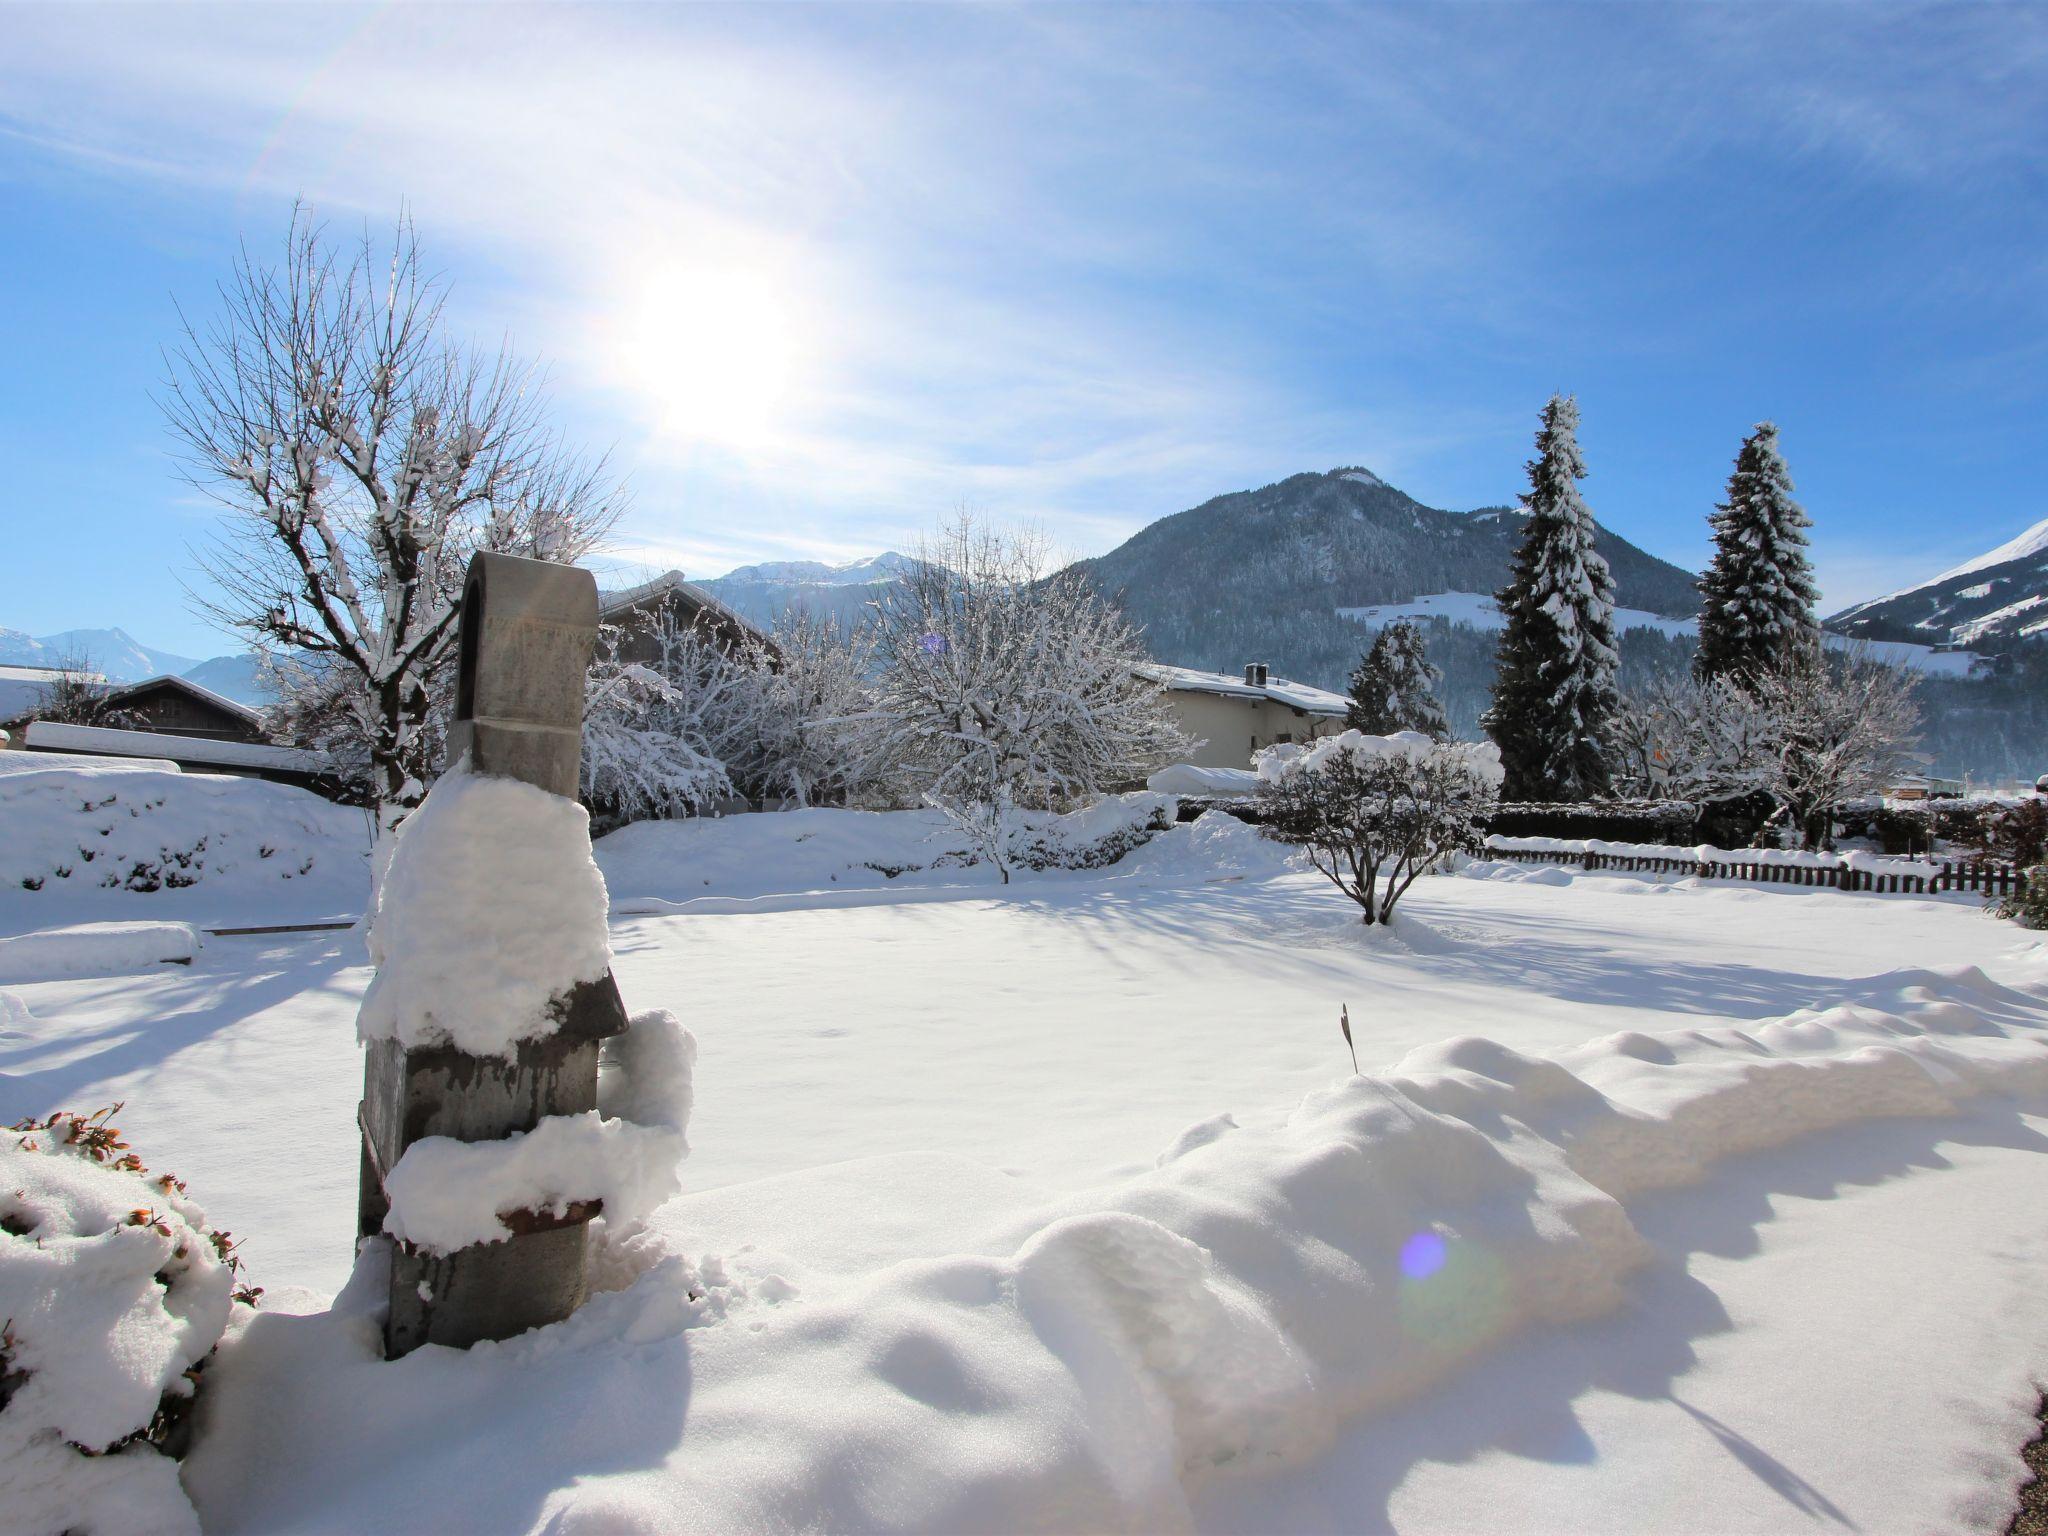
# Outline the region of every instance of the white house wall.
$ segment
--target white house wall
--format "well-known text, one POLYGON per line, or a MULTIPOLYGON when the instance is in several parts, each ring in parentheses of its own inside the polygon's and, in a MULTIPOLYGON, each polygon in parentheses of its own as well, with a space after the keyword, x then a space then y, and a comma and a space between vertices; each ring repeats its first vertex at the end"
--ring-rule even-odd
POLYGON ((1264 699, 1233 697, 1174 688, 1166 696, 1183 729, 1203 741, 1185 760, 1204 767, 1247 768, 1254 749, 1270 745, 1283 736, 1299 741, 1340 730, 1341 721, 1304 714, 1264 699))

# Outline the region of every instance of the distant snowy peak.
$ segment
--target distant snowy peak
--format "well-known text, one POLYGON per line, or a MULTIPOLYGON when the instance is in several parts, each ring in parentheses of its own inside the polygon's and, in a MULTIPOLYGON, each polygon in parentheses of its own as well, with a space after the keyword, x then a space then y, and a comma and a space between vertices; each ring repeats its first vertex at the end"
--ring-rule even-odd
POLYGON ((2048 551, 2048 519, 2043 519, 2011 540, 1991 551, 1941 574, 1925 585, 1944 583, 1959 577, 2048 551))
POLYGON ((716 590, 723 585, 797 586, 810 585, 831 587, 873 585, 895 580, 914 564, 910 558, 892 551, 836 565, 815 561, 768 562, 738 568, 707 583, 716 590))
POLYGON ((2000 546, 1914 586, 1844 610, 1827 621, 1831 629, 1866 638, 1975 647, 1991 651, 2048 634, 2048 520, 2043 520, 2000 546))
POLYGON ((81 666, 116 683, 136 682, 159 675, 180 673, 198 663, 196 659, 143 646, 120 628, 101 629, 75 629, 35 638, 13 629, 0 629, 0 664, 47 667, 81 666))
POLYGON ((768 629, 788 613, 799 609, 821 619, 846 624, 861 622, 884 589, 917 567, 915 559, 892 551, 840 564, 812 561, 769 562, 745 567, 697 583, 752 623, 768 629))
POLYGON ((1388 483, 1371 471, 1362 467, 1341 467, 1330 472, 1333 477, 1369 486, 1386 487, 1388 483))

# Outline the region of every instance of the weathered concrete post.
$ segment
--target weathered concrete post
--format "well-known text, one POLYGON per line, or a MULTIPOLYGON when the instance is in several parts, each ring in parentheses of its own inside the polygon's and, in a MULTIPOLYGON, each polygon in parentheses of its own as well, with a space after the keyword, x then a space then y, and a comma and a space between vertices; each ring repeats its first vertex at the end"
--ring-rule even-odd
MULTIPOLYGON (((568 798, 578 793, 585 680, 599 620, 595 582, 584 569, 480 552, 469 565, 461 614, 458 698, 446 756, 451 765, 466 755, 475 774, 516 779, 568 798)), ((517 1044, 513 1059, 473 1056, 450 1046, 410 1047, 390 1038, 369 1042, 360 1117, 363 1149, 359 1206, 359 1239, 380 1233, 388 1208, 383 1179, 409 1145, 429 1135, 480 1142, 532 1130, 544 1116, 577 1114, 595 1109, 600 1042, 627 1027, 617 984, 609 974, 599 983, 575 985, 553 1002, 557 1032, 517 1044)), ((465 1347, 481 1339, 506 1337, 568 1316, 585 1299, 585 1227, 596 1207, 584 1203, 561 1214, 523 1213, 505 1220, 515 1236, 439 1256, 396 1245, 385 1334, 386 1356, 395 1358, 426 1342, 465 1347)))

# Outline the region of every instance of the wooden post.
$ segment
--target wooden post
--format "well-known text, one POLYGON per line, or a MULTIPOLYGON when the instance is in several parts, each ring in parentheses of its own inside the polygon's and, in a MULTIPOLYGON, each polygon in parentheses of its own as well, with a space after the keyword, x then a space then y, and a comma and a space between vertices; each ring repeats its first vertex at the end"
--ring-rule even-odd
MULTIPOLYGON (((599 622, 595 582, 586 570, 503 555, 477 553, 469 566, 460 621, 457 709, 446 748, 450 765, 467 756, 471 773, 518 780, 571 799, 578 789, 585 680, 599 622)), ((517 1044, 513 1058, 471 1056, 450 1046, 409 1047, 389 1038, 371 1042, 366 1058, 358 1240, 380 1233, 388 1209, 383 1179, 411 1143, 429 1135, 484 1142, 531 1130, 546 1116, 580 1114, 595 1108, 600 1041, 624 1030, 627 1017, 615 982, 610 977, 569 987, 551 1003, 556 1032, 517 1044)), ((437 1256, 395 1245, 384 1343, 390 1359, 428 1342, 463 1347, 567 1318, 585 1298, 585 1227, 596 1207, 579 1205, 558 1217, 522 1212, 509 1239, 437 1256)))

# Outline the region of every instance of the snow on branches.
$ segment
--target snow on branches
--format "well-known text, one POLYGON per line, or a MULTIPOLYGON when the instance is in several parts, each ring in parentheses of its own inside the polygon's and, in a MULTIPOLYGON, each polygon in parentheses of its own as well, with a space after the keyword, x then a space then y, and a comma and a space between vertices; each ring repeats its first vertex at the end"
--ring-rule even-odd
POLYGON ((1699 584, 1703 602, 1695 670, 1702 678, 1753 672, 1802 660, 1819 647, 1819 628, 1815 613, 1818 592, 1807 553, 1809 520, 1791 494, 1794 485, 1777 447, 1777 427, 1769 421, 1760 423, 1742 445, 1728 483, 1727 497, 1710 519, 1715 548, 1712 562, 1699 584))
POLYGON ((1270 836, 1303 849, 1313 866, 1362 908, 1366 925, 1389 922, 1398 902, 1415 880, 1449 853, 1473 844, 1478 822, 1498 796, 1503 776, 1497 749, 1489 743, 1440 743, 1414 731, 1381 736, 1349 730, 1306 747, 1291 744, 1269 748, 1259 754, 1257 803, 1270 836))
POLYGON ((1625 703, 1608 724, 1608 741, 1619 789, 1648 798, 1672 798, 1711 803, 1756 793, 1767 797, 1810 849, 1828 838, 1833 807, 1881 791, 1914 760, 1920 721, 1915 675, 1875 660, 1864 649, 1825 654, 1814 648, 1750 673, 1667 680, 1625 703))
POLYGON ((1008 878, 1022 809, 1056 809, 1142 778, 1189 747, 1164 700, 1162 687, 1135 672, 1144 657, 1137 635, 1116 607, 1096 593, 1083 573, 1071 567, 1047 575, 1047 549, 1035 536, 1001 534, 963 515, 924 544, 913 567, 878 606, 878 641, 884 666, 878 703, 904 767, 923 787, 923 798, 953 820, 977 852, 1008 878))
POLYGON ((337 247, 303 209, 296 211, 277 267, 243 256, 223 290, 222 310, 202 329, 189 322, 170 354, 171 379, 162 405, 194 484, 222 501, 231 515, 205 566, 217 590, 207 610, 265 652, 305 653, 332 663, 322 682, 342 692, 343 714, 365 733, 372 789, 385 831, 423 797, 436 758, 429 720, 438 675, 448 667, 466 563, 478 548, 572 563, 599 543, 619 512, 619 495, 603 483, 604 468, 567 454, 547 426, 534 368, 503 352, 481 356, 445 338, 441 324, 445 287, 425 271, 411 222, 401 218, 388 252, 371 241, 337 247))
POLYGON ((1507 585, 1496 597, 1505 618, 1494 697, 1483 723, 1500 750, 1511 798, 1576 800, 1603 794, 1610 784, 1603 733, 1617 702, 1615 679, 1619 661, 1612 616, 1616 590, 1606 562, 1594 549, 1595 523, 1575 484, 1587 474, 1576 442, 1577 406, 1570 396, 1553 396, 1544 408, 1536 458, 1525 465, 1531 486, 1521 499, 1529 521, 1507 585))
POLYGON ((1443 675, 1428 659, 1420 628, 1409 621, 1395 620, 1382 628, 1350 677, 1346 726, 1372 735, 1412 729, 1439 741, 1450 736, 1449 722, 1437 690, 1443 675))

